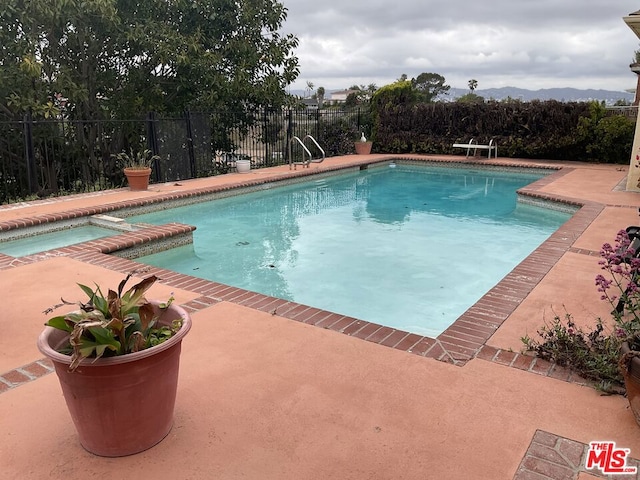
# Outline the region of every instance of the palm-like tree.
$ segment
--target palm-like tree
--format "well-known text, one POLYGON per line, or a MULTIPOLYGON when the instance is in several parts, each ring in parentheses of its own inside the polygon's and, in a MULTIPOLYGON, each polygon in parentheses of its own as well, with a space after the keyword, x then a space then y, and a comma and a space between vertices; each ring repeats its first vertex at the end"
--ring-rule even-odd
POLYGON ((305 92, 305 96, 306 98, 310 98, 314 88, 314 86, 313 82, 309 81, 306 81, 306 84, 307 88, 305 92))
POLYGON ((321 108, 322 108, 323 100, 324 102, 325 91, 324 87, 321 86, 317 88, 316 94, 318 103, 318 107, 321 108))

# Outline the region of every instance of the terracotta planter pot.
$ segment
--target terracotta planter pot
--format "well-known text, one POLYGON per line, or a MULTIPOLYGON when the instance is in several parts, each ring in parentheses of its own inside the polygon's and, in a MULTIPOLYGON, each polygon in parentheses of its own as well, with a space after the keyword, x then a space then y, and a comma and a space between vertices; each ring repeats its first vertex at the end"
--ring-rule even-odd
POLYGON ((362 155, 367 155, 371 153, 372 143, 371 141, 363 142, 357 141, 359 142, 355 142, 355 149, 357 154, 362 155))
MULTIPOLYGON (((100 359, 85 359, 74 372, 68 372, 71 357, 55 351, 68 340, 68 333, 48 326, 39 336, 38 347, 42 353, 53 361, 66 403, 79 436, 80 443, 88 451, 100 456, 115 457, 130 455, 146 450, 160 442, 172 428, 178 376, 181 341, 191 328, 191 318, 184 309, 176 305, 171 306, 160 315, 159 324, 168 325, 175 319, 182 318, 183 324, 180 330, 168 340, 161 344, 136 353, 100 359)), ((159 313, 157 302, 151 302, 159 313)))
POLYGON ((628 401, 632 412, 638 425, 640 425, 640 352, 635 351, 631 351, 627 342, 623 342, 621 349, 622 356, 619 365, 624 378, 628 401))
POLYGON ((127 178, 128 183, 131 190, 136 191, 140 191, 148 189, 150 175, 152 170, 149 168, 124 168, 124 172, 127 178))

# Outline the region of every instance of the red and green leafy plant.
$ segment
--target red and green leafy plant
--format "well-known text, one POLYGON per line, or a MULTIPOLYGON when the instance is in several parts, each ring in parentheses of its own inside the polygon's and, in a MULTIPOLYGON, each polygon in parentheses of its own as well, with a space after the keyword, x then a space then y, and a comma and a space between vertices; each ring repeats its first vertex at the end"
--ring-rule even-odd
MULTIPOLYGON (((181 320, 174 320, 171 325, 156 326, 158 317, 152 304, 147 301, 144 295, 157 280, 156 276, 147 277, 124 292, 125 285, 135 272, 131 272, 121 281, 116 291, 109 289, 106 296, 97 284, 94 289, 79 283, 80 288, 89 298, 87 303, 78 302, 79 310, 49 319, 45 325, 62 330, 69 333, 69 341, 57 351, 71 356, 70 371, 74 371, 83 359, 122 355, 140 351, 164 342, 178 331, 182 325, 181 320)), ((48 313, 64 305, 76 305, 62 299, 62 303, 44 311, 48 313)), ((160 310, 166 309, 174 300, 171 296, 167 302, 159 305, 160 310)))
POLYGON ((112 154, 112 157, 117 159, 123 168, 140 169, 152 168, 154 162, 161 158, 157 155, 152 155, 151 150, 147 149, 136 152, 135 153, 132 148, 129 153, 123 151, 123 152, 116 154, 112 154))

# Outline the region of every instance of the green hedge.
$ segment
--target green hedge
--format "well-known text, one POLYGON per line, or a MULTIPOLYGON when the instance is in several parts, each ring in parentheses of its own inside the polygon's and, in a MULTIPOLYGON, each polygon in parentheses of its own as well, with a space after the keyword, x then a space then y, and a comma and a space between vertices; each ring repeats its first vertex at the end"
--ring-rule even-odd
POLYGON ((629 162, 633 140, 634 122, 623 116, 607 116, 604 106, 596 102, 580 102, 536 101, 530 102, 507 101, 482 103, 451 103, 393 104, 389 102, 381 102, 373 107, 374 145, 376 151, 394 153, 452 154, 461 152, 452 148, 453 143, 466 143, 472 138, 485 145, 493 137, 501 157, 587 161, 625 164, 629 162))

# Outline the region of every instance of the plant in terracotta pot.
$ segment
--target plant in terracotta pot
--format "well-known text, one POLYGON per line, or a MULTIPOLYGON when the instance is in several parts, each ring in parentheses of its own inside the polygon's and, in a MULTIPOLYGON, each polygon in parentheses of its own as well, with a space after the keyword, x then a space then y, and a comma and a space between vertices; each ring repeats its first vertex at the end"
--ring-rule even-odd
POLYGON ((152 170, 153 162, 161 158, 157 155, 153 155, 151 150, 146 149, 141 151, 135 152, 132 150, 111 155, 117 159, 122 166, 124 172, 131 190, 145 190, 148 188, 149 180, 152 170))
MULTIPOLYGON (((125 286, 133 273, 120 282, 116 290, 108 289, 105 296, 101 287, 78 286, 88 297, 88 302, 78 302, 79 310, 50 318, 38 340, 38 349, 53 362, 63 394, 83 447, 94 454, 111 457, 130 455, 148 449, 162 440, 171 431, 177 386, 181 341, 191 327, 190 317, 184 309, 172 303, 173 297, 166 302, 147 301, 144 294, 158 279, 153 275, 125 290, 125 286)), ((49 313, 56 308, 72 304, 62 299, 62 303, 44 312, 49 313)))
POLYGON ((371 153, 372 142, 367 140, 365 136, 363 131, 360 138, 360 139, 355 142, 355 150, 358 155, 367 155, 371 153))

